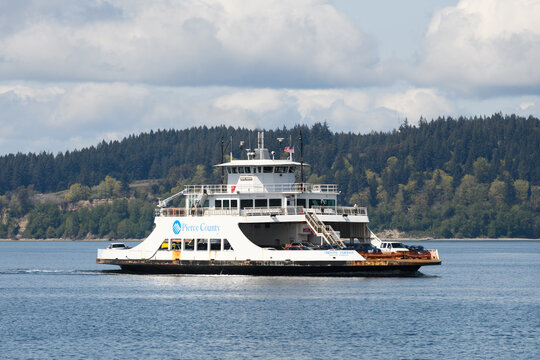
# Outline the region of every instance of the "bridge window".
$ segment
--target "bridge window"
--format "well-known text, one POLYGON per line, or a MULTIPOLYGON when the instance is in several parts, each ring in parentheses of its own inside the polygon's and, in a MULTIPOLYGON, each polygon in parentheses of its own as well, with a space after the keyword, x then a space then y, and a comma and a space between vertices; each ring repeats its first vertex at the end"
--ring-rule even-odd
POLYGON ((295 168, 294 167, 290 167, 288 172, 290 173, 294 173, 295 172, 295 168))
POLYGON ((237 167, 232 167, 231 169, 233 174, 239 173, 238 172, 237 167))
POLYGON ((249 167, 245 167, 245 173, 251 173, 251 168, 249 167))
POLYGON ((237 200, 231 200, 231 208, 236 208, 238 207, 237 200))
POLYGON ((264 207, 265 209, 267 206, 267 199, 255 199, 255 207, 260 208, 264 207))
POLYGON ((334 207, 335 205, 335 200, 333 199, 329 199, 325 202, 327 202, 327 206, 334 207))
POLYGON ((273 167, 265 167, 267 166, 263 167, 263 172, 266 173, 272 173, 273 171, 273 167))
POLYGON ((284 173, 288 170, 287 169, 286 167, 277 167, 275 169, 277 174, 278 173, 284 173))
POLYGON ((248 208, 253 208, 253 200, 251 199, 244 199, 240 200, 240 207, 241 209, 248 208))
POLYGON ((304 199, 297 199, 297 201, 296 202, 298 207, 302 207, 305 208, 306 206, 306 200, 304 199))
POLYGON ((228 174, 232 174, 230 173, 232 172, 230 167, 226 167, 226 170, 228 174))
POLYGON ((320 206, 322 205, 322 201, 319 199, 309 199, 309 206, 310 208, 314 206, 320 206))
POLYGON ((239 173, 242 174, 244 173, 244 167, 239 167, 238 170, 239 173))
POLYGON ((222 200, 215 200, 215 207, 216 209, 221 208, 222 208, 222 200))
POLYGON ((223 200, 223 208, 225 209, 229 209, 229 202, 231 201, 227 200, 223 200))
POLYGON ((281 207, 281 199, 269 199, 269 206, 272 207, 281 207))

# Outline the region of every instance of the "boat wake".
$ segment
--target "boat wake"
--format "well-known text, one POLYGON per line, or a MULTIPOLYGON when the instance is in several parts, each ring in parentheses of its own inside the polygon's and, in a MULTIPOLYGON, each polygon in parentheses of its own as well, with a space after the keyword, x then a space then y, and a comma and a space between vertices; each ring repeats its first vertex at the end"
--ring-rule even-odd
POLYGON ((50 269, 9 269, 5 270, 0 270, 0 275, 10 275, 33 274, 56 275, 91 275, 114 274, 122 274, 121 270, 82 270, 50 269))

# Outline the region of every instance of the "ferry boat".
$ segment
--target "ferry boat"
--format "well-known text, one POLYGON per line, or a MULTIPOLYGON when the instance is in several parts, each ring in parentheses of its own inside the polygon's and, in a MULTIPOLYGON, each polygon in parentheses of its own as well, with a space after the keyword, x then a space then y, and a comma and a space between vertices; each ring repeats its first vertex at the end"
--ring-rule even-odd
POLYGON ((260 131, 256 150, 246 149, 245 159, 232 159, 217 165, 227 176, 227 183, 212 185, 188 185, 180 192, 158 203, 154 229, 146 239, 132 249, 119 244, 98 250, 97 263, 118 265, 125 271, 147 273, 278 275, 362 276, 369 275, 414 275, 421 266, 441 264, 437 250, 425 250, 421 247, 408 248, 404 245, 380 240, 368 227, 368 215, 365 207, 338 206, 338 186, 333 184, 311 184, 295 181, 295 172, 305 164, 293 160, 294 149, 288 149, 288 159, 276 159, 264 145, 264 134, 260 131), (185 198, 182 208, 167 206, 171 201, 181 195, 185 198))

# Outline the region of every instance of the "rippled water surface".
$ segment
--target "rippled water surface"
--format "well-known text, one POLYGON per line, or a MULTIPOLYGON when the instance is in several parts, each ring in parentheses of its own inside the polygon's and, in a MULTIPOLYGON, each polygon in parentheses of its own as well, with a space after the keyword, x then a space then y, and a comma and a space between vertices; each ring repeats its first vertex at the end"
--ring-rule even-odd
POLYGON ((357 278, 138 275, 122 274, 116 267, 95 264, 96 249, 107 245, 99 242, 0 242, 0 357, 10 359, 76 358, 115 359, 123 358, 234 359, 242 358, 289 359, 535 359, 540 358, 540 242, 433 242, 422 244, 439 250, 444 265, 422 268, 423 276, 404 278, 357 278))

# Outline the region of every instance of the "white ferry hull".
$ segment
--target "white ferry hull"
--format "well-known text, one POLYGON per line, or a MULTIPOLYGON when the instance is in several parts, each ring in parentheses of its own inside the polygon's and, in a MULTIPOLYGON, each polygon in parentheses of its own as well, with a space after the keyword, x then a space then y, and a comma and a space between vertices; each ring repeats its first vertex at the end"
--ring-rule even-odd
MULTIPOLYGON (((305 218, 298 215, 286 215, 277 217, 259 216, 156 217, 156 229, 147 239, 132 249, 102 249, 98 251, 97 263, 120 266, 123 271, 142 273, 207 274, 285 276, 386 276, 415 275, 421 266, 430 265, 440 265, 439 259, 380 259, 368 260, 355 250, 338 249, 298 251, 266 249, 255 245, 240 229, 240 224, 265 224, 300 225, 305 218), (205 238, 218 238, 227 237, 234 250, 224 251, 208 249, 196 251, 190 250, 172 250, 160 248, 164 241, 175 237, 192 239, 205 238), (174 232, 175 223, 181 223, 181 231, 174 232)), ((367 217, 353 216, 346 218, 331 215, 320 217, 328 221, 335 221, 361 223, 367 222, 367 217)))

